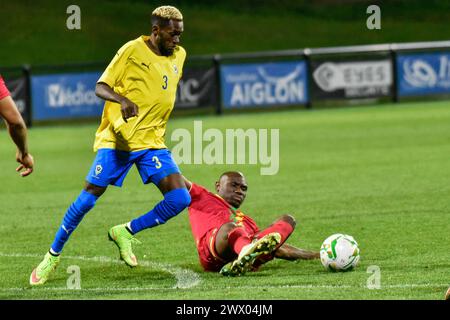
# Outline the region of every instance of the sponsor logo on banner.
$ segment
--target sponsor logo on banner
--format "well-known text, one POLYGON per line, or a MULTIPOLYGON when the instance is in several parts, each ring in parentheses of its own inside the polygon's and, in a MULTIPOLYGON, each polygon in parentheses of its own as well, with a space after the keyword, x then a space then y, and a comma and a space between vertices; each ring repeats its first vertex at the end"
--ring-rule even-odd
POLYGON ((44 75, 32 76, 31 80, 32 88, 33 118, 37 120, 78 118, 87 117, 94 117, 102 114, 103 106, 104 102, 95 95, 95 85, 101 74, 96 72, 91 73, 71 74, 44 75))
POLYGON ((11 94, 12 99, 13 98, 18 109, 26 123, 26 125, 31 125, 31 116, 29 108, 27 104, 27 80, 25 76, 17 78, 9 78, 4 79, 7 86, 11 94))
POLYGON ((4 79, 6 84, 17 107, 19 111, 22 115, 23 116, 29 111, 27 110, 26 109, 26 78, 24 77, 19 77, 21 78, 9 79, 4 79))
POLYGON ((344 62, 340 63, 336 62, 328 62, 320 63, 315 69, 313 73, 313 78, 317 87, 321 91, 315 95, 325 98, 333 97, 344 98, 359 98, 388 95, 392 84, 392 79, 391 64, 390 60, 382 60, 380 61, 344 62))
POLYGON ((450 54, 440 53, 436 53, 433 54, 399 55, 397 59, 397 70, 399 75, 398 80, 399 95, 407 96, 433 94, 441 94, 450 93, 450 54))
POLYGON ((57 83, 49 84, 47 87, 47 94, 46 99, 50 108, 58 108, 69 107, 73 106, 102 104, 103 103, 95 94, 95 89, 90 88, 86 88, 86 85, 82 82, 77 82, 75 88, 63 84, 57 83))
POLYGON ((188 68, 183 71, 183 77, 178 84, 177 97, 175 104, 175 108, 191 108, 207 106, 211 106, 215 104, 215 89, 216 87, 215 68, 188 68))
POLYGON ((263 106, 268 105, 284 105, 305 104, 308 98, 307 94, 306 65, 304 61, 296 62, 283 62, 277 63, 255 64, 229 65, 221 67, 221 72, 223 99, 223 106, 228 107, 263 106))

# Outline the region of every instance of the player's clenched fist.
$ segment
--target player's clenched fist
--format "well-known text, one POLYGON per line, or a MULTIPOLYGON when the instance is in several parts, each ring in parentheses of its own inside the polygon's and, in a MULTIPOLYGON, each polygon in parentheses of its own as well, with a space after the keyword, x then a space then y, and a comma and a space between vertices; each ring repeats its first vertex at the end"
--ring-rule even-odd
POLYGON ((21 173, 19 174, 23 177, 30 175, 33 171, 34 164, 34 160, 31 154, 24 154, 18 150, 16 154, 16 161, 20 163, 16 170, 16 171, 21 173), (25 170, 21 172, 20 172, 23 168, 25 170))
POLYGON ((125 98, 121 100, 121 110, 122 116, 125 122, 127 122, 127 119, 132 118, 130 117, 138 116, 138 106, 127 98, 125 98))

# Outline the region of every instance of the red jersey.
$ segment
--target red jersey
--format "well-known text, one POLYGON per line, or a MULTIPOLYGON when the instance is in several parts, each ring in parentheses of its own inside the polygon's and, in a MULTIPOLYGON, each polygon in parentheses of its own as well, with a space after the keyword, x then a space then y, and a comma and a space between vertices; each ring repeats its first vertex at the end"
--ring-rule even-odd
POLYGON ((190 222, 193 234, 197 244, 200 239, 209 231, 215 228, 220 228, 224 223, 234 222, 238 225, 242 225, 250 235, 257 233, 259 230, 254 220, 247 216, 239 210, 235 209, 222 198, 219 196, 210 192, 202 186, 193 183, 190 190, 191 202, 188 209, 190 222))
POLYGON ((200 262, 205 271, 219 271, 226 262, 220 258, 215 250, 215 239, 217 232, 223 224, 233 222, 245 228, 248 234, 252 236, 259 232, 257 225, 250 217, 246 216, 240 211, 235 209, 222 198, 219 196, 210 192, 200 185, 193 184, 190 190, 191 202, 188 209, 190 222, 193 235, 195 239, 197 249, 199 256, 200 262))
POLYGON ((10 96, 10 93, 6 86, 4 81, 0 74, 0 100, 8 96, 10 96))

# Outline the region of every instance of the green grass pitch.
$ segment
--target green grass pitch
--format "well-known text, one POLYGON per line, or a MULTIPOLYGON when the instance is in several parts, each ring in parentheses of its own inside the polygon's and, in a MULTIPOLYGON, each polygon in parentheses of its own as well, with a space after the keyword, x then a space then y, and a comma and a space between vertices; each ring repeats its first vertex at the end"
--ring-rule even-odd
POLYGON ((277 260, 265 265, 260 271, 237 278, 225 278, 218 274, 201 272, 186 210, 163 226, 141 232, 137 237, 144 243, 134 249, 142 265, 133 270, 118 262, 118 250, 107 238, 107 230, 113 225, 125 222, 150 210, 162 196, 153 185, 143 186, 136 170, 132 169, 122 188, 110 187, 92 211, 88 213, 65 247, 61 262, 54 276, 44 287, 30 288, 28 281, 30 273, 48 249, 66 209, 79 193, 94 156, 92 145, 97 124, 69 125, 32 128, 29 133, 31 149, 36 161, 36 169, 32 176, 23 179, 15 173, 14 148, 4 129, 0 134, 0 299, 326 299, 442 299, 450 281, 450 207, 449 203, 450 183, 450 102, 442 101, 430 103, 422 102, 311 111, 304 110, 170 119, 168 137, 175 128, 193 128, 193 120, 203 120, 203 128, 280 128, 280 171, 274 176, 260 176, 260 165, 182 165, 181 169, 188 178, 213 190, 213 182, 225 170, 239 170, 245 173, 249 186, 248 198, 241 209, 265 227, 281 214, 290 213, 297 218, 297 227, 288 242, 299 247, 318 250, 325 237, 338 232, 353 235, 360 245, 361 261, 357 270, 345 273, 326 272, 318 260, 293 262, 277 260), (79 266, 81 276, 81 290, 67 289, 70 266, 79 266), (366 285, 372 274, 367 272, 369 266, 378 266, 381 271, 380 289, 368 289, 366 285))

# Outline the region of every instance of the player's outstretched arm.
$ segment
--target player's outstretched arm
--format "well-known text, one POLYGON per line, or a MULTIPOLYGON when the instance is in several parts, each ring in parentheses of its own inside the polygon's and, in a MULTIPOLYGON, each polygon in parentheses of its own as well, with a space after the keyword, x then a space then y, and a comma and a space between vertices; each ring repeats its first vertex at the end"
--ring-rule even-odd
POLYGON ((286 260, 307 260, 316 259, 320 258, 320 254, 319 252, 302 249, 292 246, 288 244, 283 244, 282 246, 275 251, 275 257, 278 258, 286 260))
POLYGON ((16 157, 16 161, 20 163, 20 166, 16 169, 23 177, 27 176, 33 172, 34 162, 32 155, 28 153, 27 134, 27 129, 24 121, 13 100, 10 95, 0 100, 0 116, 4 119, 8 129, 10 135, 17 147, 16 157), (20 172, 22 169, 26 169, 24 171, 20 172))
POLYGON ((98 82, 96 86, 95 92, 98 97, 106 100, 118 103, 121 105, 121 110, 122 116, 125 122, 130 118, 138 115, 138 106, 127 98, 115 92, 108 84, 102 82, 98 82))

